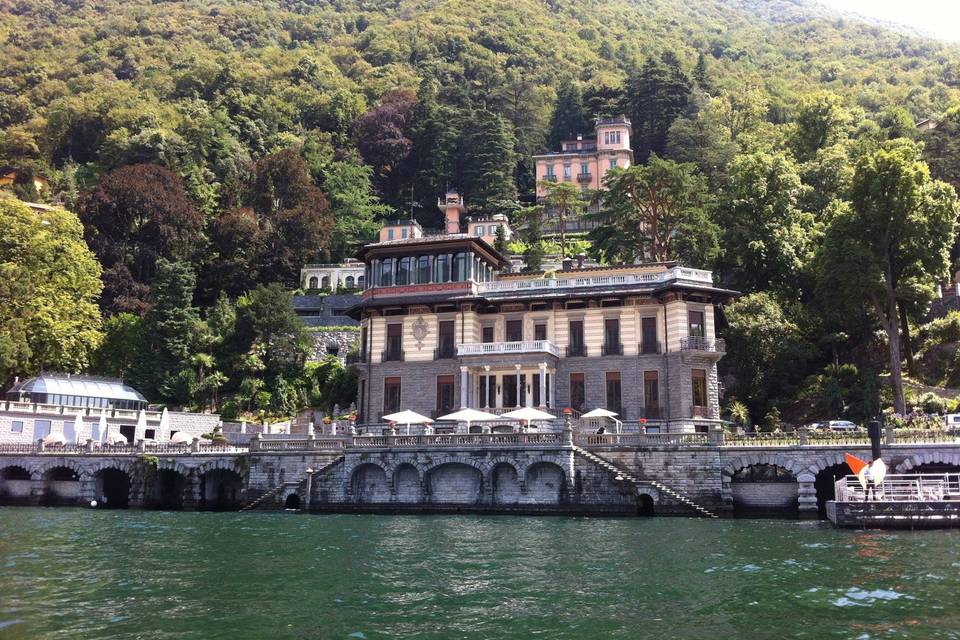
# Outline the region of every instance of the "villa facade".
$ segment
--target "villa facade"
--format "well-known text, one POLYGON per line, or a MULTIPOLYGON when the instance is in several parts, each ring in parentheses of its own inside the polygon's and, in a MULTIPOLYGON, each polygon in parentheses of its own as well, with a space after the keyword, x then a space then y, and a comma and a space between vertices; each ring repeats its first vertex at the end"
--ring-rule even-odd
POLYGON ((498 413, 521 407, 538 407, 558 416, 566 406, 578 413, 601 407, 615 411, 626 421, 644 420, 647 428, 668 431, 705 430, 719 419, 720 388, 717 378, 717 362, 725 352, 723 341, 715 337, 714 306, 735 294, 714 286, 711 273, 670 263, 588 268, 569 268, 548 277, 545 273, 502 274, 506 260, 482 239, 465 234, 446 234, 379 242, 365 246, 357 256, 365 262, 367 286, 351 313, 361 322, 360 353, 351 360, 359 377, 358 406, 361 424, 378 424, 386 414, 405 409, 435 417, 466 407, 498 413))
POLYGON ((603 188, 603 180, 607 173, 616 168, 626 168, 633 164, 633 153, 630 146, 631 124, 630 120, 623 116, 613 118, 597 119, 594 139, 586 140, 579 136, 573 140, 562 141, 560 150, 534 156, 537 184, 537 197, 543 197, 545 193, 542 182, 564 182, 575 183, 585 190, 598 190, 603 188))

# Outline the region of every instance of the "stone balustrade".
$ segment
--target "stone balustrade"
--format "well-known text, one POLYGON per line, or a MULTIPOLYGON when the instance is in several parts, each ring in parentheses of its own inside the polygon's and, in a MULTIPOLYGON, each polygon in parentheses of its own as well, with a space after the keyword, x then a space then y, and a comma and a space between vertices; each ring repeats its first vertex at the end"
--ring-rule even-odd
POLYGON ((457 356, 514 354, 529 353, 548 353, 560 358, 560 351, 558 347, 548 340, 534 340, 529 341, 494 342, 486 343, 465 343, 457 346, 457 356))
POLYGON ((661 272, 617 275, 595 276, 559 277, 566 274, 558 274, 558 277, 529 280, 518 280, 508 279, 476 284, 475 286, 477 293, 508 291, 521 291, 537 289, 562 289, 607 286, 663 283, 676 280, 680 280, 713 285, 711 271, 679 267, 675 267, 661 272))

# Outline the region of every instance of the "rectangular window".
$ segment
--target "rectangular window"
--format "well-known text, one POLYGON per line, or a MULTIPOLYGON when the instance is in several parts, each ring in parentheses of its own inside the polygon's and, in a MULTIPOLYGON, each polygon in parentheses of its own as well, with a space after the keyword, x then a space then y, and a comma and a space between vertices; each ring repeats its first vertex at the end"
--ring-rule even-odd
POLYGON ((408 230, 407 228, 403 228, 401 231, 401 237, 402 239, 406 239, 408 236, 408 230))
POLYGON ((359 404, 357 408, 357 422, 361 423, 365 423, 366 397, 366 380, 360 380, 359 387, 359 404))
POLYGON ((586 175, 590 173, 589 170, 589 165, 586 163, 581 163, 580 166, 580 174, 582 175, 586 175))
POLYGON ((645 317, 641 319, 641 354, 653 354, 660 353, 657 336, 657 319, 653 317, 645 317))
POLYGON ((622 414, 621 392, 621 377, 620 372, 606 372, 606 408, 611 411, 622 414))
POLYGON ((454 375, 442 375, 437 377, 437 387, 436 404, 437 416, 444 415, 451 412, 454 408, 454 375))
POLYGON ((473 235, 478 237, 484 235, 484 225, 475 225, 474 227, 474 231, 473 235))
POLYGON ((658 372, 656 371, 644 371, 644 417, 651 419, 660 419, 658 372))
POLYGON ((495 329, 493 325, 482 326, 482 343, 493 343, 494 341, 495 329))
POLYGON ((586 351, 584 341, 584 328, 582 320, 571 320, 569 323, 569 339, 568 356, 586 356, 586 351))
POLYGON ((33 440, 35 441, 48 435, 49 435, 51 428, 51 421, 47 420, 36 420, 34 423, 34 429, 33 440))
POLYGON ((421 256, 417 258, 417 283, 422 284, 429 283, 431 279, 431 256, 421 256))
POLYGON ((571 165, 564 165, 564 179, 568 181, 572 179, 572 169, 571 165))
POLYGON ((620 322, 618 318, 607 318, 604 322, 604 355, 622 355, 622 346, 620 342, 620 322))
POLYGON ((388 229, 387 232, 387 240, 393 240, 394 238, 394 229, 388 229))
POLYGON ((386 347, 386 359, 391 360, 397 360, 401 359, 402 347, 402 323, 393 323, 387 325, 386 347))
POLYGON ((539 341, 547 340, 547 325, 543 323, 539 323, 534 325, 534 340, 539 341))
POLYGON ((506 320, 506 342, 521 342, 523 339, 523 333, 522 328, 523 324, 522 320, 506 320))
POLYGON ((385 414, 396 412, 400 410, 401 392, 401 377, 384 377, 384 384, 383 409, 385 414))
POLYGON ((494 407, 496 403, 496 376, 491 375, 489 376, 480 376, 480 401, 483 408, 487 408, 494 407))
POLYGON ((518 399, 517 376, 513 374, 503 375, 502 382, 502 387, 503 407, 516 407, 520 406, 518 399))
POLYGON ((688 311, 688 335, 691 337, 705 337, 704 313, 701 311, 688 311))
POLYGON ((546 175, 551 177, 555 175, 555 169, 554 165, 550 164, 552 165, 547 165, 547 171, 546 175))
POLYGON ((617 159, 612 157, 609 161, 609 168, 612 170, 617 168, 617 159))
POLYGON ((360 334, 360 350, 359 354, 360 358, 360 362, 366 362, 367 346, 367 327, 362 327, 360 334))
POLYGON ((11 422, 11 433, 23 433, 23 421, 15 421, 17 420, 11 422))
POLYGON ((692 399, 695 410, 706 408, 708 405, 706 379, 706 371, 702 369, 694 369, 691 371, 692 381, 692 399))
POLYGON ((488 230, 488 235, 493 236, 495 237, 497 232, 497 226, 499 225, 489 225, 488 230))
POLYGON ((583 373, 570 373, 570 406, 577 411, 583 411, 585 403, 585 386, 583 373))
POLYGON ((455 321, 440 321, 438 327, 438 358, 453 358, 455 354, 454 344, 455 338, 455 321))

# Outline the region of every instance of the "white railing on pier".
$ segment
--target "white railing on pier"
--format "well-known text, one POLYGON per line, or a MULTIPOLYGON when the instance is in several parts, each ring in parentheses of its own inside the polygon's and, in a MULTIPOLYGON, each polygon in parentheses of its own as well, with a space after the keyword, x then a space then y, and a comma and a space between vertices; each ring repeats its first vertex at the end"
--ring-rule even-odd
POLYGON ((674 281, 685 281, 713 285, 712 273, 710 271, 680 267, 674 267, 664 271, 647 273, 612 275, 599 275, 591 276, 574 272, 559 272, 555 278, 546 278, 530 280, 517 280, 511 279, 475 284, 477 293, 513 291, 523 291, 541 289, 561 289, 639 284, 653 284, 674 281))
POLYGON ((195 446, 191 444, 165 443, 113 444, 66 444, 62 445, 31 443, 8 443, 0 444, 0 454, 45 455, 130 455, 173 454, 186 455, 236 453, 249 451, 248 446, 236 446, 228 444, 214 444, 201 442, 195 446))
POLYGON ((580 433, 574 436, 574 442, 579 446, 586 448, 602 446, 654 446, 677 445, 693 445, 704 446, 710 444, 710 434, 699 432, 688 432, 684 433, 629 433, 613 434, 609 433, 601 434, 580 433))
POLYGON ((548 340, 535 340, 533 341, 499 342, 483 343, 466 343, 458 345, 457 356, 510 354, 533 353, 549 353, 560 358, 560 349, 548 340))
POLYGON ((363 448, 417 448, 429 446, 505 447, 525 445, 546 445, 559 446, 564 444, 563 433, 549 433, 477 434, 447 434, 396 436, 359 436, 353 438, 352 446, 363 448))
MULTIPOLYGON (((887 474, 882 482, 877 484, 875 490, 871 492, 871 499, 884 502, 960 501, 960 474, 953 473, 935 474, 887 474)), ((856 476, 848 475, 835 482, 835 499, 839 502, 864 502, 868 494, 856 476)))

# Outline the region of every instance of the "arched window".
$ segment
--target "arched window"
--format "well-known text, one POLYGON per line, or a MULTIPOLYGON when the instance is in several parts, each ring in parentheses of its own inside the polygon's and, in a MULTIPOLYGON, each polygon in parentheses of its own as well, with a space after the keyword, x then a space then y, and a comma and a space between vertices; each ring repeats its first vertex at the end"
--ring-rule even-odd
POLYGON ((434 282, 441 283, 448 282, 450 279, 450 256, 446 254, 435 256, 434 282))
POLYGON ((365 276, 362 275, 358 277, 357 282, 357 287, 363 289, 365 286, 365 276))
POLYGON ((409 284, 413 261, 413 258, 409 257, 403 257, 398 260, 398 264, 396 274, 396 280, 395 284, 399 286, 409 284))
POLYGON ((329 276, 323 276, 321 280, 321 288, 326 289, 330 287, 330 280, 329 276))
POLYGON ((390 258, 384 258, 381 263, 381 280, 380 284, 385 287, 393 285, 394 259, 390 258))
POLYGON ((419 256, 417 259, 417 283, 422 284, 431 283, 431 256, 419 256))
POLYGON ((311 276, 309 279, 309 283, 308 288, 311 289, 317 289, 318 287, 318 278, 315 276, 311 276))
POLYGON ((355 281, 353 276, 352 275, 348 275, 345 279, 345 284, 346 288, 351 289, 355 288, 355 281))

